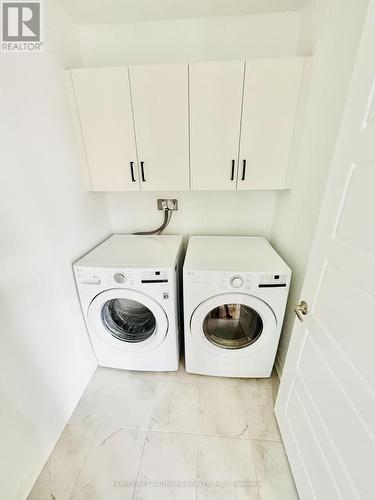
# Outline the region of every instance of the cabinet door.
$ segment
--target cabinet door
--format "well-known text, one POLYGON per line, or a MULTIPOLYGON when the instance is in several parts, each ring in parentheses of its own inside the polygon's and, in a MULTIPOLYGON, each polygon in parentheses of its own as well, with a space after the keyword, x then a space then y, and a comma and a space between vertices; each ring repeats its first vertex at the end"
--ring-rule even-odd
POLYGON ((189 190, 189 147, 188 124, 188 70, 186 64, 176 64, 174 65, 159 65, 137 66, 129 68, 139 163, 139 171, 141 182, 141 189, 149 191, 168 190, 189 190))
POLYGON ((304 58, 281 58, 277 59, 251 60, 246 61, 242 120, 239 163, 239 169, 237 189, 285 189, 288 170, 302 75, 304 63, 304 58))
POLYGON ((137 159, 128 74, 127 69, 122 67, 115 67, 111 68, 92 68, 71 70, 73 86, 91 179, 93 191, 106 191, 139 190, 139 183, 137 169, 137 159))
POLYGON ((190 113, 190 147, 191 187, 195 190, 231 190, 236 189, 242 96, 244 61, 230 61, 226 62, 193 63, 189 65, 190 113))

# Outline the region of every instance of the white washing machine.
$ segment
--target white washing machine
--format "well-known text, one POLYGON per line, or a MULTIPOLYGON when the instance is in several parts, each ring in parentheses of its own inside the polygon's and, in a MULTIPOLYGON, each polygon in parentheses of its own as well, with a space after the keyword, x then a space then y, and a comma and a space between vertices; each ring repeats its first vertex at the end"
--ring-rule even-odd
POLYGON ((189 241, 183 271, 184 295, 185 356, 187 372, 217 376, 240 377, 269 377, 274 363, 286 306, 291 276, 291 270, 266 240, 261 237, 208 237, 192 236, 189 241))
POLYGON ((83 313, 86 321, 91 342, 99 364, 103 366, 123 369, 153 371, 173 371, 178 369, 179 361, 178 292, 178 273, 182 236, 155 236, 113 235, 74 264, 74 272, 83 313))

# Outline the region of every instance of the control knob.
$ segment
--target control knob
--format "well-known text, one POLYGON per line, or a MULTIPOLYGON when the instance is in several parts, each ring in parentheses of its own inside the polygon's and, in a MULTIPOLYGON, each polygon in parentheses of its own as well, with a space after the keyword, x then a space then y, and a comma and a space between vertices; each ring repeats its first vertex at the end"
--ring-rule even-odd
POLYGON ((231 279, 231 285, 235 288, 239 288, 243 286, 243 280, 240 276, 236 276, 231 279))
POLYGON ((121 273, 116 273, 115 275, 114 273, 114 278, 115 282, 120 284, 125 282, 126 280, 127 279, 125 274, 121 273))

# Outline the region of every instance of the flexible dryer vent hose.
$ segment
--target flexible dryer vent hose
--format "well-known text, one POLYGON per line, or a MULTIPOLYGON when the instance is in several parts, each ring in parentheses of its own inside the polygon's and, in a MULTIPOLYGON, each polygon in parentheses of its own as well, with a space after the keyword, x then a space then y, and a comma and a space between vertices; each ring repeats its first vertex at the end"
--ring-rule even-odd
POLYGON ((161 234, 167 227, 172 217, 172 210, 166 209, 164 211, 164 220, 161 226, 156 229, 151 231, 140 232, 132 233, 135 235, 148 235, 161 234))

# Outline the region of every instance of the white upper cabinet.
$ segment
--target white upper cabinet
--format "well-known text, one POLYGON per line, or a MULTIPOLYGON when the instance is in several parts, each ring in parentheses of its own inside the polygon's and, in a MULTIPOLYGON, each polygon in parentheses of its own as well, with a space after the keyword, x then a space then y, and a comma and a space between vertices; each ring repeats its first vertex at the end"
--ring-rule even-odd
POLYGON ((305 61, 302 57, 184 64, 143 65, 129 67, 95 68, 71 70, 75 101, 84 143, 92 191, 126 191, 143 190, 148 191, 285 189, 289 187, 302 114, 300 93, 305 61))
POLYGON ((196 63, 189 65, 190 115, 190 152, 191 190, 231 190, 236 189, 242 96, 244 61, 196 63))
POLYGON ((93 191, 128 191, 139 190, 139 181, 137 169, 137 158, 128 74, 127 68, 118 67, 110 68, 95 68, 71 70, 71 74, 76 104, 86 152, 92 187, 93 191))
POLYGON ((141 189, 150 191, 167 190, 189 190, 189 141, 188 118, 188 69, 187 64, 172 64, 170 65, 158 65, 134 66, 129 68, 131 89, 138 154, 141 189))
POLYGON ((284 189, 288 187, 287 182, 291 150, 302 75, 305 58, 291 58, 246 60, 242 120, 237 189, 284 189))

